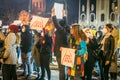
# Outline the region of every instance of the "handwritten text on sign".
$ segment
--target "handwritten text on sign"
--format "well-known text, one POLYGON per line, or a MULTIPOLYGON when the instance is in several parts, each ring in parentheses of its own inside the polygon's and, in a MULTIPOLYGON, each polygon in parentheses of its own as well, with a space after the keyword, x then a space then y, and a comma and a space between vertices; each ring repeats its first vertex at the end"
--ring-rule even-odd
POLYGON ((69 67, 73 67, 74 65, 75 53, 75 49, 66 48, 62 48, 62 52, 61 56, 62 54, 61 60, 61 64, 69 67))

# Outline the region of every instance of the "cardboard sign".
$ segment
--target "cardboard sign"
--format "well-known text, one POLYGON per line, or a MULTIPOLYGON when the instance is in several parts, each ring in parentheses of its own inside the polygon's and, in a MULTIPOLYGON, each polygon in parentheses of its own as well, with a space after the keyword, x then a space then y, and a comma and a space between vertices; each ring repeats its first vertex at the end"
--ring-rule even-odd
POLYGON ((75 54, 75 49, 66 48, 62 48, 62 51, 61 56, 62 54, 61 60, 61 64, 69 67, 73 67, 74 66, 75 54))
POLYGON ((49 19, 50 18, 46 18, 37 16, 32 16, 32 19, 30 23, 30 28, 33 29, 38 30, 42 30, 45 26, 49 19))
POLYGON ((54 3, 55 12, 57 19, 62 19, 63 15, 62 16, 63 4, 58 3, 54 3))

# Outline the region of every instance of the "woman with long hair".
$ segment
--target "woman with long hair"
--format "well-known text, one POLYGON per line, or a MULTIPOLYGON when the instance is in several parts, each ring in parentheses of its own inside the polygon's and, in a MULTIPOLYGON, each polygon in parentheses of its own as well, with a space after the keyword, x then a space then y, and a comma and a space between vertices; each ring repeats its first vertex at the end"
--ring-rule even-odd
POLYGON ((101 40, 102 48, 101 50, 103 51, 102 63, 101 70, 101 80, 109 80, 108 74, 112 59, 112 58, 114 51, 114 38, 111 33, 113 29, 112 26, 112 24, 106 24, 103 30, 105 35, 102 41, 101 40))
MULTIPOLYGON (((79 78, 81 76, 82 79, 84 80, 84 66, 85 62, 84 59, 85 61, 84 57, 82 57, 87 51, 86 40, 87 38, 85 34, 81 28, 81 26, 77 24, 74 24, 74 26, 73 24, 70 32, 71 33, 70 42, 70 48, 73 48, 77 50, 76 53, 76 60, 75 58, 76 62, 75 60, 75 66, 76 70, 74 71, 76 71, 75 76, 69 75, 72 77, 69 79, 74 80, 75 78, 79 78), (81 61, 81 63, 80 64, 76 63, 78 62, 81 61), (79 73, 81 74, 78 74, 79 73)), ((72 68, 71 69, 72 71, 72 68)))

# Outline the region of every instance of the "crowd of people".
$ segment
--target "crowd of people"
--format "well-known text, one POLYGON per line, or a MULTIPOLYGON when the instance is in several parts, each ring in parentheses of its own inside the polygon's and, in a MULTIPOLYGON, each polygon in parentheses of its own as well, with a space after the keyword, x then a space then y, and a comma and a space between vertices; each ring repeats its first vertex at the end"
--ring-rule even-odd
POLYGON ((35 30, 31 30, 29 25, 21 25, 23 26, 13 24, 9 25, 5 34, 2 31, 2 27, 0 30, 0 48, 5 48, 4 54, 3 55, 0 60, 2 68, 2 72, 3 80, 17 80, 16 65, 17 63, 18 65, 18 58, 21 57, 22 59, 22 63, 23 73, 18 76, 25 76, 25 78, 27 78, 31 76, 32 72, 31 65, 32 67, 33 60, 35 62, 36 70, 38 73, 36 80, 44 80, 45 76, 45 69, 47 72, 47 76, 48 80, 51 80, 51 76, 50 63, 52 60, 53 51, 52 50, 54 46, 54 56, 56 56, 56 59, 58 64, 59 76, 59 80, 76 80, 77 77, 77 80, 81 78, 83 80, 92 80, 92 72, 96 62, 98 62, 99 68, 99 72, 100 80, 109 80, 109 76, 108 75, 110 71, 110 76, 111 80, 117 80, 117 55, 118 51, 120 48, 118 42, 118 31, 117 27, 116 27, 111 24, 106 24, 103 28, 102 30, 95 31, 95 28, 92 29, 83 27, 78 24, 74 24, 70 26, 68 26, 66 19, 66 13, 64 9, 62 12, 63 16, 62 20, 58 21, 55 14, 55 9, 53 8, 51 12, 52 19, 54 26, 54 32, 46 28, 40 31, 35 30), (75 57, 75 65, 74 67, 75 71, 75 75, 71 75, 73 68, 68 67, 61 64, 61 55, 62 47, 71 48, 76 50, 75 57), (79 63, 78 65, 77 60, 81 61, 80 65, 79 63), (53 37, 55 37, 54 41, 53 41, 53 37), (41 71, 41 76, 40 73, 40 69, 41 71), (54 45, 53 44, 55 41, 54 45))

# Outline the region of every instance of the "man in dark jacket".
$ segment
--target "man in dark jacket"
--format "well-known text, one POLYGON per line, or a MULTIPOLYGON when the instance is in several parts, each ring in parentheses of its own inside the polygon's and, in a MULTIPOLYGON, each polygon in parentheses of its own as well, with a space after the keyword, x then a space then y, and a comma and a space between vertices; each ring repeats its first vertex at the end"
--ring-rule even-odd
POLYGON ((21 40, 21 49, 22 55, 21 53, 23 65, 24 71, 24 73, 23 73, 25 77, 29 77, 31 74, 32 73, 31 68, 31 60, 32 46, 32 41, 33 43, 32 35, 32 31, 30 29, 29 25, 23 25, 22 27, 21 40))
POLYGON ((55 11, 56 10, 52 9, 52 17, 55 28, 57 29, 55 33, 56 37, 56 39, 54 49, 54 53, 56 57, 58 63, 59 69, 59 80, 65 80, 65 66, 61 65, 61 56, 60 47, 68 47, 68 42, 69 44, 68 40, 68 36, 70 31, 70 29, 66 24, 66 19, 65 15, 66 17, 64 10, 63 13, 63 17, 64 15, 63 20, 59 21, 59 24, 58 22, 55 15, 55 11))

